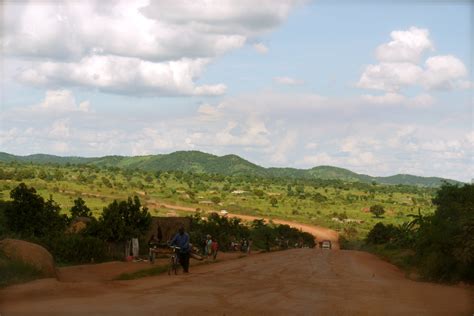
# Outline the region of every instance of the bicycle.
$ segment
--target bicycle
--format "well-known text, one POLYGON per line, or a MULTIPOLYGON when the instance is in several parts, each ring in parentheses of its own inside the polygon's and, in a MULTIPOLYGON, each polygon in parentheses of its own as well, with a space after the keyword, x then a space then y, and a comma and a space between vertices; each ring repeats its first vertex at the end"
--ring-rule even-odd
POLYGON ((174 252, 173 253, 170 257, 170 263, 168 269, 168 275, 172 275, 171 274, 173 271, 176 276, 177 274, 179 264, 179 260, 178 253, 180 249, 180 247, 174 246, 170 246, 170 248, 172 248, 174 252))

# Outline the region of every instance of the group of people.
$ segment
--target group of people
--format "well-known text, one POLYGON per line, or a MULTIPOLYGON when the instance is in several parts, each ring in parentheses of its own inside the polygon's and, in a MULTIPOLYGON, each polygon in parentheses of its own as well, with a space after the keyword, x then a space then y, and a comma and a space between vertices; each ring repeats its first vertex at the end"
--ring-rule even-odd
POLYGON ((204 255, 208 258, 210 258, 212 255, 213 260, 216 260, 217 254, 219 247, 217 240, 210 235, 208 234, 204 243, 204 255))
POLYGON ((237 251, 239 250, 245 253, 250 254, 251 249, 253 241, 250 239, 246 240, 248 239, 243 238, 240 242, 236 241, 232 241, 231 244, 231 249, 235 251, 237 251))
MULTIPOLYGON (((184 273, 189 273, 189 262, 191 254, 192 246, 190 243, 190 239, 189 235, 185 230, 184 226, 181 226, 175 236, 169 241, 168 245, 177 247, 177 253, 179 261, 183 269, 184 273)), ((213 260, 216 260, 219 247, 217 240, 208 234, 203 244, 204 252, 205 257, 209 259, 212 255, 213 260)), ((154 235, 152 235, 148 243, 150 248, 150 257, 155 257, 151 255, 153 255, 155 250, 162 242, 154 235)))

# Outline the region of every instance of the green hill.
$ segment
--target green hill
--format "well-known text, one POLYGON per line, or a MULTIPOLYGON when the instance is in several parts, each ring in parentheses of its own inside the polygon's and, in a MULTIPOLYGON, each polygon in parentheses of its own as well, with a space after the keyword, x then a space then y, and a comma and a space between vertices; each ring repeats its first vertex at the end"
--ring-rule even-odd
POLYGON ((236 155, 218 156, 198 151, 179 151, 167 154, 140 156, 107 156, 94 158, 74 157, 63 157, 51 155, 39 154, 24 156, 17 156, 6 153, 0 153, 0 162, 8 163, 15 162, 41 164, 57 164, 61 165, 72 164, 86 164, 101 167, 114 167, 128 169, 137 169, 149 171, 178 171, 200 173, 213 173, 225 175, 248 175, 262 177, 277 177, 299 179, 305 178, 310 179, 340 180, 347 182, 359 182, 370 183, 374 182, 391 185, 408 185, 430 187, 438 187, 445 181, 449 183, 459 183, 458 181, 434 177, 423 177, 404 174, 400 174, 387 177, 375 177, 356 173, 346 169, 330 166, 319 166, 309 169, 283 168, 265 168, 252 163, 236 155))

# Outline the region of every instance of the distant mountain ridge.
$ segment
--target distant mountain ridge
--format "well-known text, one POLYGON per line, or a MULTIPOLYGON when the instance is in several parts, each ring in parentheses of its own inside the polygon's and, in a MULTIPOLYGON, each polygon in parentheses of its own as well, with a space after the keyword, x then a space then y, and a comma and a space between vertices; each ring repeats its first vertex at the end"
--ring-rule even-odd
POLYGON ((375 177, 356 173, 346 169, 332 166, 319 166, 309 169, 283 168, 266 168, 252 163, 236 155, 218 156, 198 151, 178 151, 168 154, 164 154, 141 156, 108 156, 92 158, 80 157, 65 157, 43 154, 37 154, 25 156, 18 156, 6 153, 0 152, 0 161, 5 163, 14 162, 41 164, 81 164, 94 165, 100 167, 112 167, 138 169, 148 171, 179 171, 201 173, 214 173, 226 175, 249 175, 263 177, 281 177, 299 179, 313 179, 340 180, 350 182, 376 183, 395 185, 399 184, 429 187, 439 187, 444 181, 453 184, 462 182, 438 177, 424 177, 405 174, 401 174, 385 177, 375 177))

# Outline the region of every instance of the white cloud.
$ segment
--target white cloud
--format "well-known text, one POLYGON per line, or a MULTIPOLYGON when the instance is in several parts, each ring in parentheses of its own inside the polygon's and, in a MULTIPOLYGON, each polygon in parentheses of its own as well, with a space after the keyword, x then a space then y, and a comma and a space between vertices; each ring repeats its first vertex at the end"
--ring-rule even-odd
POLYGON ((297 133, 294 131, 288 131, 278 142, 274 149, 270 149, 271 153, 270 160, 272 163, 279 164, 283 164, 288 162, 288 153, 296 146, 297 138, 297 133))
POLYGON ((407 104, 408 106, 424 108, 425 107, 429 107, 434 104, 436 103, 436 99, 429 94, 425 93, 422 93, 412 98, 408 99, 407 104))
POLYGON ((390 92, 383 95, 363 95, 362 98, 363 101, 373 104, 382 104, 382 105, 386 104, 390 105, 397 104, 401 104, 405 102, 406 101, 406 97, 398 93, 397 93, 390 92))
POLYGON ((444 56, 436 56, 428 58, 425 63, 425 69, 423 76, 422 84, 429 89, 452 89, 460 86, 459 80, 464 78, 467 74, 466 68, 462 61, 451 55, 444 56))
POLYGON ((388 92, 382 95, 362 95, 361 100, 370 104, 379 105, 394 105, 399 106, 403 105, 411 107, 420 107, 418 108, 428 107, 432 105, 436 102, 436 99, 430 95, 426 93, 422 93, 413 97, 407 97, 399 93, 388 92))
POLYGON ((305 149, 312 150, 317 148, 318 146, 318 144, 314 142, 309 142, 311 143, 307 143, 305 146, 305 149))
POLYGON ((360 88, 381 90, 383 91, 394 92, 398 91, 403 87, 416 84, 422 76, 423 72, 422 68, 414 64, 404 62, 406 63, 382 63, 374 65, 368 65, 361 76, 357 85, 360 88))
POLYGON ((336 165, 336 159, 332 158, 328 153, 324 152, 313 155, 308 155, 303 157, 302 163, 312 166, 325 165, 336 165))
POLYGON ((155 96, 160 95, 172 96, 177 95, 219 95, 225 92, 226 88, 224 84, 195 86, 194 79, 199 76, 209 61, 205 59, 184 59, 176 61, 157 63, 145 61, 135 58, 112 56, 97 56, 85 57, 76 63, 63 63, 49 62, 41 63, 36 67, 23 71, 19 76, 20 81, 34 85, 43 86, 56 86, 67 85, 97 88, 103 91, 124 94, 134 94, 155 96))
POLYGON ((348 164, 352 166, 363 166, 367 167, 368 166, 372 166, 380 162, 377 160, 372 152, 360 152, 362 153, 357 153, 353 155, 347 159, 348 164))
POLYGON ((49 131, 48 135, 57 138, 69 138, 70 134, 69 119, 61 119, 54 122, 53 123, 51 128, 49 131))
POLYGON ((401 89, 409 87, 422 87, 428 90, 438 90, 465 89, 471 87, 467 79, 467 71, 463 62, 455 56, 449 55, 440 55, 429 57, 422 66, 420 60, 424 52, 429 49, 434 50, 433 45, 429 38, 429 30, 412 27, 406 31, 394 31, 391 33, 392 41, 388 43, 380 45, 376 50, 376 57, 379 62, 378 64, 367 65, 356 84, 359 88, 379 90, 391 93, 396 93, 400 94, 401 89))
POLYGON ((382 62, 406 62, 417 63, 425 51, 430 49, 434 49, 433 44, 429 38, 429 30, 425 29, 421 29, 413 26, 406 31, 400 30, 392 31, 390 35, 393 40, 376 48, 375 54, 377 59, 382 62))
MULTIPOLYGON (((146 0, 124 1, 106 1, 92 0, 88 1, 44 2, 8 2, 2 6, 5 19, 0 39, 0 48, 9 59, 22 58, 27 60, 20 76, 24 83, 54 87, 72 85, 94 88, 113 93, 123 93, 137 95, 218 95, 225 92, 224 84, 196 85, 195 81, 202 73, 206 65, 215 57, 241 47, 247 42, 259 38, 285 21, 292 8, 302 1, 297 0, 277 1, 262 1, 257 5, 251 1, 152 1, 146 0)), ((266 49, 262 43, 258 48, 262 52, 266 49)))
POLYGON ((274 80, 276 83, 286 85, 300 85, 304 84, 304 81, 302 80, 296 79, 289 77, 275 77, 274 80))
POLYGON ((40 103, 31 107, 31 110, 35 112, 57 113, 76 112, 91 112, 89 101, 84 101, 77 105, 75 98, 71 91, 67 90, 48 90, 46 92, 44 100, 40 103))
POLYGON ((259 53, 262 54, 266 54, 268 51, 269 50, 267 46, 262 43, 257 43, 253 45, 254 49, 259 53))
POLYGON ((51 146, 51 149, 53 152, 62 154, 67 153, 70 149, 68 143, 64 142, 53 142, 51 146))

